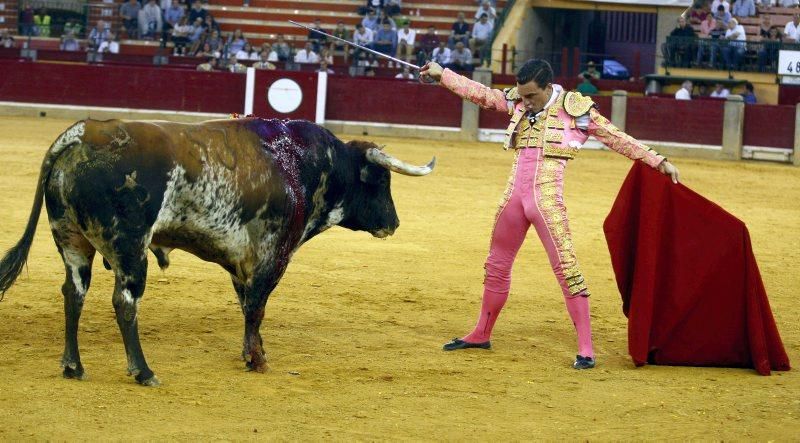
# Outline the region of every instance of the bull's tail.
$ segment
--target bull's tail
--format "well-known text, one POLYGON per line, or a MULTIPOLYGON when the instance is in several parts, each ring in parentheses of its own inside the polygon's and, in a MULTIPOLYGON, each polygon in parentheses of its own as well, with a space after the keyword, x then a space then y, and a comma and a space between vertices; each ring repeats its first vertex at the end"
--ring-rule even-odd
POLYGON ((5 293, 12 285, 21 272, 25 264, 33 240, 43 203, 45 188, 54 164, 60 153, 67 147, 80 142, 80 138, 83 134, 85 122, 81 121, 68 129, 55 141, 46 154, 42 164, 31 213, 26 227, 22 237, 15 246, 8 250, 0 262, 0 302, 5 293))

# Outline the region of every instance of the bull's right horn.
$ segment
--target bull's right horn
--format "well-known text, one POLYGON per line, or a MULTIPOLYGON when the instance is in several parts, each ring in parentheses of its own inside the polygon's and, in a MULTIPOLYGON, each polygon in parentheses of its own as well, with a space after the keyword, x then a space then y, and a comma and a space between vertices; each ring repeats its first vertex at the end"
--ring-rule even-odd
POLYGON ((366 152, 366 157, 368 161, 381 166, 391 171, 410 176, 424 176, 430 174, 435 166, 436 160, 435 156, 426 166, 417 166, 411 165, 393 157, 377 148, 369 148, 366 152))

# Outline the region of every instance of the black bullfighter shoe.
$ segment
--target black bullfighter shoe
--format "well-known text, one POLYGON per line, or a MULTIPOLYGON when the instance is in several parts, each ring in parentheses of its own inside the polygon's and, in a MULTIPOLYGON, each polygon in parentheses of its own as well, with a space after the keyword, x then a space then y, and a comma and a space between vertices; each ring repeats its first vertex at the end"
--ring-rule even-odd
POLYGON ((573 369, 590 369, 595 367, 595 362, 594 358, 590 357, 585 357, 578 354, 574 363, 573 364, 573 369))
POLYGON ((449 342, 443 345, 443 351, 450 351, 470 348, 491 349, 491 342, 489 341, 484 342, 480 343, 473 343, 467 342, 458 338, 454 338, 449 342))

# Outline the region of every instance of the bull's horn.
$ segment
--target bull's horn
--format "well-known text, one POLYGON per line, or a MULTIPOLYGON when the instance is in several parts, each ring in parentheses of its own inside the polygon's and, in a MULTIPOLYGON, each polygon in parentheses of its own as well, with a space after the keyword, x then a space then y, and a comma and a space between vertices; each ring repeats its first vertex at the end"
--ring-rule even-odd
POLYGON ((416 166, 408 164, 376 148, 371 148, 366 151, 366 157, 368 161, 381 166, 391 171, 410 176, 424 176, 431 173, 435 165, 436 161, 435 156, 427 166, 416 166))

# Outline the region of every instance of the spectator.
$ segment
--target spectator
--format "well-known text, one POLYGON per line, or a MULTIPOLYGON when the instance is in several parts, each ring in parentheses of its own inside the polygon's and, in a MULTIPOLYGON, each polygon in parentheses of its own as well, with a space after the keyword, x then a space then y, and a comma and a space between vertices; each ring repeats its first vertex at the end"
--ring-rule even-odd
POLYGON ((759 34, 762 39, 769 37, 769 32, 772 27, 771 16, 767 14, 762 14, 762 18, 759 29, 759 34))
POLYGON ((456 43, 460 41, 465 44, 469 44, 470 35, 469 24, 465 20, 465 16, 463 12, 458 12, 457 20, 453 23, 451 33, 448 39, 448 47, 454 48, 456 43))
POLYGON ((217 30, 211 30, 209 35, 205 39, 212 49, 216 51, 221 51, 224 45, 221 36, 217 30))
POLYGON ((291 56, 291 48, 285 40, 284 34, 278 34, 276 38, 276 42, 272 46, 273 51, 275 51, 277 55, 279 61, 286 61, 290 60, 291 56))
POLYGON ((229 57, 228 57, 226 66, 226 70, 232 73, 246 73, 247 67, 243 64, 239 63, 237 59, 236 54, 230 53, 229 57))
POLYGON ((315 52, 319 52, 321 47, 327 43, 327 37, 315 31, 320 31, 325 32, 322 28, 320 19, 315 19, 313 27, 314 31, 309 30, 307 37, 307 40, 311 42, 315 52))
POLYGON ((715 10, 714 18, 719 22, 721 21, 726 27, 733 16, 729 13, 731 12, 726 11, 723 5, 719 5, 715 10))
POLYGON ((495 8, 491 6, 489 0, 484 0, 481 5, 476 12, 475 17, 476 21, 480 19, 482 15, 486 14, 488 18, 488 22, 491 26, 493 30, 494 24, 497 17, 495 8))
POLYGON ((426 34, 423 34, 420 40, 419 51, 417 59, 417 64, 421 66, 424 65, 427 60, 431 60, 433 56, 433 51, 439 46, 440 40, 436 33, 434 26, 429 26, 426 34))
POLYGON ((196 57, 201 57, 218 59, 221 55, 220 51, 213 49, 207 41, 202 46, 195 54, 196 57))
POLYGON ((711 11, 718 11, 718 9, 721 5, 726 13, 730 13, 730 3, 726 0, 714 0, 711 5, 711 11))
POLYGON ((208 13, 203 20, 203 24, 204 28, 210 32, 215 30, 217 33, 221 33, 221 30, 218 23, 217 23, 212 14, 208 13))
POLYGON ((756 15, 756 10, 755 5, 753 0, 736 0, 732 8, 732 15, 736 17, 750 17, 756 15))
POLYGON ((374 10, 371 8, 363 19, 361 24, 366 28, 370 29, 373 33, 378 31, 378 18, 374 10))
POLYGON ((263 42, 260 51, 259 56, 260 60, 265 60, 271 62, 280 61, 277 53, 268 42, 263 42), (263 57, 266 56, 266 59, 263 57))
POLYGON ((716 20, 712 14, 708 14, 705 19, 700 25, 700 38, 710 38, 711 31, 713 31, 717 26, 716 20))
POLYGON ((295 63, 314 64, 319 63, 319 57, 313 50, 313 46, 309 41, 305 45, 304 49, 302 49, 295 54, 294 61, 295 63))
POLYGON ((39 13, 34 16, 34 24, 37 30, 36 35, 43 37, 49 37, 51 30, 51 16, 47 12, 46 8, 42 7, 44 8, 40 8, 39 13))
POLYGON ((774 64, 777 60, 782 38, 780 31, 777 27, 773 26, 769 30, 766 36, 761 39, 762 46, 758 53, 758 63, 760 72, 766 72, 774 68, 774 64))
POLYGON ((696 64, 698 66, 702 66, 704 53, 706 49, 710 49, 710 57, 708 66, 712 68, 712 69, 716 67, 716 56, 719 51, 720 42, 723 38, 727 29, 725 23, 721 21, 716 21, 717 27, 711 31, 707 40, 699 42, 696 64))
POLYGON ((109 32, 105 37, 105 38, 100 44, 97 50, 98 53, 109 53, 118 54, 120 50, 119 42, 116 34, 109 32))
POLYGON ((162 18, 162 12, 160 7, 156 2, 156 0, 148 0, 147 4, 139 11, 138 17, 140 37, 147 38, 152 38, 161 33, 163 25, 162 18))
POLYGON ((410 23, 407 22, 403 25, 402 29, 397 32, 397 58, 402 59, 404 58, 406 61, 411 62, 414 53, 416 32, 410 28, 410 23))
POLYGON ((127 38, 132 39, 138 38, 138 17, 141 7, 137 0, 130 0, 122 5, 120 8, 120 14, 123 26, 126 32, 127 38))
POLYGON ((385 0, 366 0, 366 8, 369 10, 375 11, 379 11, 383 9, 385 2, 385 0))
POLYGON ((323 47, 320 53, 319 54, 320 61, 326 61, 328 65, 328 66, 332 66, 334 63, 333 55, 332 55, 327 47, 323 47))
POLYGON ((401 13, 401 0, 388 0, 385 5, 384 9, 389 17, 397 15, 401 13))
POLYGON ((397 31, 397 25, 395 21, 390 17, 387 14, 385 10, 383 10, 380 14, 378 20, 378 31, 379 31, 384 23, 388 23, 391 25, 391 29, 395 31, 397 31))
POLYGON ((682 87, 676 92, 675 97, 676 100, 691 100, 691 95, 693 87, 692 82, 687 80, 682 83, 682 87))
POLYGON ((81 24, 77 22, 77 20, 73 22, 72 20, 67 19, 64 25, 63 29, 63 33, 66 33, 71 31, 74 35, 80 35, 82 28, 81 24))
POLYGON ((241 29, 236 28, 233 34, 229 34, 226 44, 227 48, 227 51, 223 50, 223 53, 231 54, 235 55, 241 50, 242 50, 247 43, 247 40, 244 36, 241 29))
POLYGON ((395 76, 396 79, 413 80, 416 78, 409 67, 408 66, 404 66, 403 70, 395 76))
POLYGON ((60 49, 64 51, 80 51, 80 45, 74 34, 72 32, 68 32, 61 37, 60 45, 60 49))
POLYGON ((334 74, 333 70, 329 68, 329 65, 327 61, 323 59, 324 60, 321 60, 318 68, 315 72, 324 72, 328 74, 334 74))
POLYGON ((206 30, 203 26, 202 18, 197 17, 192 25, 192 30, 189 35, 188 39, 191 44, 190 51, 192 54, 196 54, 203 45, 203 44, 207 42, 207 35, 205 32, 206 30))
POLYGON ((690 53, 692 47, 694 43, 693 40, 695 36, 693 28, 687 24, 686 19, 682 16, 681 16, 675 29, 670 33, 670 37, 677 37, 671 43, 672 62, 674 66, 689 67, 690 53))
POLYGON ((742 96, 746 104, 757 104, 757 99, 754 93, 754 87, 752 83, 746 81, 745 86, 745 92, 742 96))
POLYGON ((711 92, 710 97, 715 98, 726 98, 730 95, 730 91, 727 88, 726 89, 722 83, 716 83, 715 85, 715 89, 711 92))
POLYGON ((469 72, 473 70, 472 61, 472 52, 464 46, 463 42, 458 42, 454 50, 450 52, 450 63, 445 65, 454 71, 465 71, 469 72))
POLYGON ((256 69, 265 70, 275 70, 276 66, 269 60, 270 53, 275 53, 270 50, 268 51, 263 49, 259 57, 259 61, 255 62, 252 66, 256 69))
POLYGON ((695 2, 691 11, 689 18, 689 22, 693 24, 699 24, 706 20, 706 18, 710 13, 708 6, 708 2, 704 0, 699 2, 695 2))
POLYGON ((191 8, 189 12, 189 22, 193 24, 198 16, 204 23, 208 12, 203 6, 200 1, 195 0, 192 4, 191 8))
POLYGON ((593 79, 601 79, 601 73, 597 70, 594 62, 590 60, 586 65, 586 69, 577 76, 582 79, 585 75, 589 75, 593 79))
POLYGON ((174 29, 185 15, 185 11, 183 5, 174 0, 164 11, 164 31, 170 31, 174 29))
MULTIPOLYGON (((397 32, 392 29, 390 23, 386 22, 382 24, 382 28, 378 31, 373 44, 373 48, 380 53, 388 55, 393 55, 396 53, 397 43, 397 32)), ((392 66, 390 61, 390 67, 392 66)))
POLYGON ((98 20, 96 27, 92 28, 87 37, 87 50, 91 51, 96 50, 100 47, 101 43, 109 37, 110 33, 106 23, 102 20, 98 20))
MULTIPOLYGON (((374 40, 374 35, 371 29, 366 27, 362 24, 356 24, 356 31, 353 35, 353 42, 358 45, 366 47, 371 48, 374 40)), ((354 61, 361 60, 360 56, 363 51, 358 49, 353 50, 354 61)))
MULTIPOLYGON (((486 14, 482 14, 478 22, 473 25, 472 34, 472 38, 470 41, 470 48, 474 54, 479 55, 481 65, 483 65, 484 61, 490 59, 489 54, 490 49, 488 44, 491 38, 493 30, 493 23, 489 22, 489 18, 486 14)), ((483 3, 486 5, 489 3, 483 3)))
POLYGON ((375 77, 376 74, 374 68, 372 67, 367 67, 364 75, 367 77, 375 77))
POLYGON ((33 9, 31 5, 26 2, 20 12, 20 20, 19 20, 21 35, 28 36, 35 35, 35 29, 34 18, 35 14, 33 9))
POLYGON ((188 23, 188 16, 182 16, 179 21, 174 27, 172 33, 172 39, 174 47, 173 55, 186 55, 186 47, 190 42, 190 37, 194 30, 194 26, 188 23))
POLYGON ((592 82, 593 77, 588 74, 584 74, 582 78, 583 78, 582 82, 577 86, 576 90, 582 94, 591 96, 592 95, 596 95, 599 91, 598 89, 592 82))
POLYGON ((723 59, 728 70, 733 70, 738 68, 740 60, 744 57, 746 49, 746 32, 743 26, 739 24, 737 19, 731 19, 728 25, 728 29, 725 34, 724 38, 728 41, 728 45, 722 48, 723 59))
POLYGON ((235 53, 237 60, 259 60, 259 56, 257 51, 254 50, 249 42, 244 45, 242 49, 241 49, 235 53))
POLYGON ((3 29, 0 33, 0 47, 7 48, 15 48, 15 42, 13 37, 7 29, 3 29))
MULTIPOLYGON (((333 39, 330 44, 329 51, 334 55, 336 50, 342 50, 345 64, 348 64, 349 47, 345 44, 337 40, 333 39)), ((343 22, 339 20, 336 27, 332 33, 332 35, 339 38, 343 40, 350 41, 349 34, 343 22)))
POLYGON ((197 71, 206 72, 211 72, 217 70, 218 66, 218 61, 216 57, 208 57, 206 62, 201 64, 196 67, 197 71))
POLYGON ((440 41, 438 47, 432 51, 432 60, 442 66, 448 65, 450 62, 451 52, 449 48, 447 47, 445 42, 440 41))
POLYGON ((800 13, 795 13, 793 16, 793 20, 787 23, 784 29, 783 34, 784 41, 788 43, 795 43, 800 42, 800 13))

